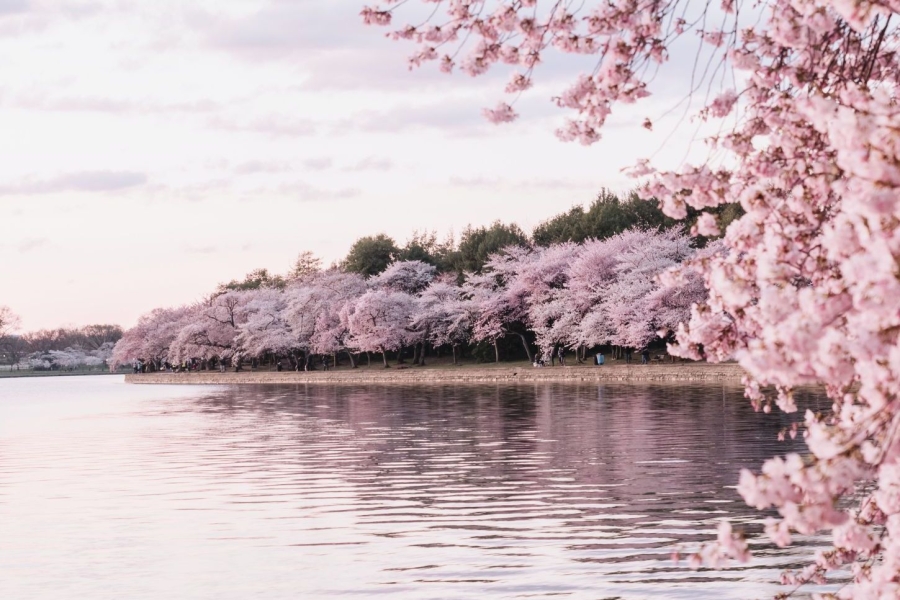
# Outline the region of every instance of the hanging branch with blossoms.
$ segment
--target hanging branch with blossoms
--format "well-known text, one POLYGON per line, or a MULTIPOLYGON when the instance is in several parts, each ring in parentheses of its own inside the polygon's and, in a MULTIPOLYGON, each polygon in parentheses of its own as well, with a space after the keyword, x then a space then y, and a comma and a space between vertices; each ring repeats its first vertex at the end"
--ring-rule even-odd
MULTIPOLYGON (((616 103, 633 103, 649 95, 649 82, 674 52, 677 40, 695 35, 701 61, 691 94, 704 82, 719 92, 697 116, 703 122, 721 122, 721 132, 709 139, 718 160, 669 172, 660 172, 644 160, 631 173, 642 180, 644 197, 657 196, 668 216, 683 218, 689 206, 701 210, 737 201, 746 213, 724 231, 724 251, 694 260, 710 292, 707 301, 694 306, 690 321, 679 328, 675 350, 685 356, 716 361, 736 357, 748 372, 747 393, 756 406, 767 410, 774 403, 787 412, 797 411, 791 390, 800 385, 824 384, 834 404, 829 412, 805 412, 803 422, 809 455, 771 459, 758 474, 742 472, 739 490, 754 507, 776 507, 780 516, 766 527, 776 544, 787 545, 793 533, 833 532, 833 548, 819 553, 808 567, 784 577, 792 585, 823 581, 828 571, 851 569, 854 582, 838 591, 839 597, 900 598, 900 137, 898 0, 765 0, 751 3, 723 0, 720 5, 672 0, 549 1, 527 0, 423 0, 434 11, 426 22, 396 27, 399 9, 409 1, 384 0, 362 10, 365 22, 395 27, 390 36, 417 44, 410 65, 436 60, 448 73, 455 68, 476 76, 501 63, 517 68, 506 91, 517 94, 531 86, 541 63, 550 52, 595 56, 595 66, 554 99, 573 117, 558 133, 562 139, 594 144, 616 103), (725 71, 735 73, 726 87, 725 71)), ((702 559, 744 558, 747 546, 723 525, 718 543, 704 550, 702 559)), ((517 118, 511 101, 486 112, 491 121, 504 122, 517 118)), ((696 231, 713 235, 719 228, 711 212, 699 218, 696 231)))

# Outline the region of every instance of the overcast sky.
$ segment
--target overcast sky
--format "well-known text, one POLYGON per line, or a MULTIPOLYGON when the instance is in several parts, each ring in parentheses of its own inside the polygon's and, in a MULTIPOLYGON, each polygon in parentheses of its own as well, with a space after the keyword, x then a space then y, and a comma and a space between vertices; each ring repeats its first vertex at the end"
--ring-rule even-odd
POLYGON ((601 143, 589 148, 557 141, 553 132, 566 115, 550 102, 583 67, 571 61, 548 62, 536 85, 516 105, 524 117, 511 126, 489 125, 480 110, 497 104, 509 71, 478 79, 440 74, 432 67, 409 73, 404 60, 411 47, 383 39, 384 30, 362 26, 358 13, 364 0, 134 0, 86 1, 0 0, 0 300, 23 318, 23 330, 110 321, 129 326, 151 308, 195 301, 217 285, 259 267, 285 272, 300 251, 313 250, 328 263, 342 257, 356 237, 385 231, 402 244, 414 229, 434 229, 441 235, 497 220, 515 221, 528 230, 545 218, 591 200, 602 186, 624 191, 631 185, 619 170, 654 154, 664 164, 683 161, 685 145, 641 128, 644 116, 657 117, 677 97, 678 77, 656 81, 657 98, 635 110, 617 111, 601 143))

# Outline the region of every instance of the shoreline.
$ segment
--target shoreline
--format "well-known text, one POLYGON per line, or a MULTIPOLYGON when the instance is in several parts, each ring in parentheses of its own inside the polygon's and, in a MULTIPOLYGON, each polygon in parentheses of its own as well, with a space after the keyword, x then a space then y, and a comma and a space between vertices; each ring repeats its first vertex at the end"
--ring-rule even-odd
POLYGON ((40 371, 36 372, 23 370, 21 371, 0 371, 0 382, 4 379, 36 378, 59 377, 97 376, 122 375, 122 372, 111 372, 103 370, 89 371, 75 371, 71 372, 53 371, 40 371))
POLYGON ((712 364, 706 363, 677 363, 673 364, 580 366, 535 368, 529 365, 501 367, 476 367, 468 366, 441 368, 417 367, 382 369, 364 368, 322 372, 266 371, 168 373, 126 374, 124 382, 134 384, 197 385, 342 384, 386 384, 393 385, 439 383, 456 383, 585 382, 725 382, 739 384, 744 372, 737 363, 712 364))

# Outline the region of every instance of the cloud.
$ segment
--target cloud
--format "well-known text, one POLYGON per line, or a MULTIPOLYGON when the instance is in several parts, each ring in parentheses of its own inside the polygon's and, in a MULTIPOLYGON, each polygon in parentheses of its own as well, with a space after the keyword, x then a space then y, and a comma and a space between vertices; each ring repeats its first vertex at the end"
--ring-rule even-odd
POLYGON ((66 192, 101 192, 116 191, 147 184, 147 177, 146 173, 127 171, 84 171, 60 175, 49 179, 27 178, 14 185, 0 186, 0 195, 29 195, 48 194, 66 192))
POLYGON ((336 200, 343 200, 358 197, 361 193, 359 189, 353 188, 346 188, 334 190, 320 188, 307 183, 300 181, 282 184, 276 187, 275 191, 279 194, 301 202, 310 202, 336 200))
POLYGON ((313 157, 303 161, 304 166, 310 169, 319 170, 323 170, 330 169, 333 165, 333 159, 329 157, 313 157))
MULTIPOLYGON (((223 51, 248 61, 284 61, 300 68, 308 77, 295 88, 301 91, 377 89, 395 91, 399 89, 443 89, 448 83, 447 76, 441 73, 436 64, 429 64, 413 73, 408 68, 408 58, 415 50, 414 44, 393 42, 384 38, 387 28, 366 26, 360 16, 361 0, 270 0, 259 9, 238 16, 189 9, 184 20, 193 32, 199 32, 201 40, 211 49, 223 51)), ((488 79, 501 90, 509 74, 499 70, 478 78, 455 77, 454 87, 483 87, 488 79)), ((407 3, 403 11, 403 21, 423 22, 432 11, 428 4, 407 3)))
MULTIPOLYGON (((477 137, 497 134, 498 126, 488 122, 483 113, 484 108, 496 105, 497 100, 504 99, 502 93, 495 96, 480 94, 451 97, 445 93, 439 102, 408 104, 400 104, 388 109, 360 111, 337 123, 333 129, 336 134, 358 131, 378 133, 392 133, 420 129, 436 129, 457 137, 477 137)), ((521 97, 514 107, 525 117, 523 121, 505 125, 506 130, 536 126, 549 127, 550 120, 566 114, 549 100, 549 96, 541 96, 538 92, 521 97)))
POLYGON ((63 96, 55 97, 42 92, 30 92, 21 94, 10 100, 14 106, 30 110, 58 111, 65 112, 95 112, 117 114, 198 114, 215 112, 221 108, 220 104, 208 99, 203 99, 180 102, 164 102, 91 96, 63 96))
POLYGON ((245 132, 266 134, 275 137, 306 137, 314 135, 317 130, 315 122, 308 119, 296 119, 273 116, 268 116, 244 122, 216 117, 208 120, 207 125, 215 129, 237 132, 245 132))
POLYGON ((348 172, 355 172, 371 170, 380 171, 388 171, 394 168, 393 162, 389 159, 370 156, 352 165, 345 166, 342 170, 348 172))
POLYGON ((231 169, 234 173, 243 175, 263 173, 280 173, 290 170, 290 165, 284 162, 266 161, 251 161, 236 165, 231 169))
POLYGON ((323 2, 316 0, 275 0, 255 11, 239 16, 230 16, 199 11, 192 11, 187 18, 189 26, 201 32, 208 45, 253 59, 263 56, 267 58, 292 58, 295 53, 331 48, 362 47, 384 42, 379 31, 365 27, 359 15, 360 5, 356 0, 330 0, 323 2))
POLYGON ((457 134, 468 134, 487 133, 489 129, 478 105, 472 102, 446 102, 417 105, 401 105, 390 109, 377 111, 371 110, 359 112, 336 125, 336 133, 344 133, 352 131, 360 131, 377 133, 394 132, 425 128, 433 128, 449 130, 457 134))
POLYGON ((27 12, 30 8, 30 2, 27 0, 0 0, 0 16, 4 16, 6 15, 27 12))
POLYGON ((7 37, 13 37, 25 34, 32 34, 46 30, 54 22, 67 22, 93 16, 105 10, 101 3, 68 1, 64 2, 40 2, 36 3, 29 0, 0 0, 0 35, 7 37))
POLYGON ((26 238, 14 246, 19 253, 26 253, 31 251, 49 245, 49 240, 45 238, 26 238))
POLYGON ((181 202, 201 202, 228 194, 234 190, 234 181, 228 178, 220 178, 186 184, 174 185, 158 185, 148 186, 147 191, 155 199, 166 202, 174 200, 181 202))
POLYGON ((202 246, 190 245, 182 245, 182 251, 188 254, 196 254, 205 255, 212 254, 218 251, 218 247, 211 245, 202 246))
POLYGON ((449 185, 456 187, 475 188, 483 188, 527 191, 532 190, 562 191, 573 192, 588 191, 592 193, 601 189, 604 185, 596 181, 561 179, 530 179, 518 181, 512 181, 504 178, 481 175, 477 175, 469 177, 452 176, 449 180, 449 185))

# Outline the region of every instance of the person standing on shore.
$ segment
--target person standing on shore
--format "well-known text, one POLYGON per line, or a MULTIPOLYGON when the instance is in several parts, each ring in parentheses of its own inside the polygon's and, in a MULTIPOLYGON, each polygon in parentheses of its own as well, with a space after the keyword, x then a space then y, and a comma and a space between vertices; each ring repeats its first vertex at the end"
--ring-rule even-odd
POLYGON ((630 364, 632 360, 632 350, 628 347, 625 351, 625 358, 626 364, 630 364))
POLYGON ((649 362, 650 354, 648 349, 644 349, 641 354, 642 363, 640 363, 645 365, 650 363, 649 362))
POLYGON ((560 366, 565 366, 565 351, 563 346, 560 346, 558 350, 558 357, 560 366))

